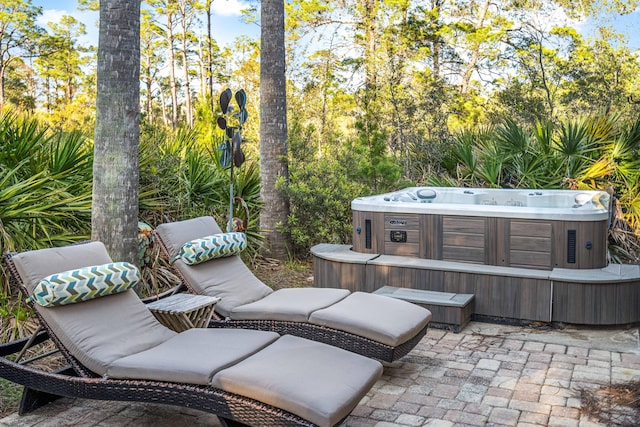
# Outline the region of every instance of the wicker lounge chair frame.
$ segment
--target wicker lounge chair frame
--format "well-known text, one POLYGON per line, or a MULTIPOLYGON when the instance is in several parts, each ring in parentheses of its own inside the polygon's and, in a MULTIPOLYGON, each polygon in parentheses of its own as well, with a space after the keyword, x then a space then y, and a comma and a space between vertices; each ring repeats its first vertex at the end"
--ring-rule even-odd
MULTIPOLYGON (((249 398, 207 386, 157 381, 137 380, 106 379, 95 374, 82 365, 76 358, 72 356, 56 337, 41 316, 34 310, 42 326, 32 336, 0 345, 0 377, 24 386, 19 414, 27 413, 61 397, 84 398, 88 399, 161 403, 197 409, 217 415, 223 424, 230 426, 253 425, 294 426, 314 426, 310 422, 286 411, 249 398), (36 357, 23 361, 19 360, 25 350, 51 339, 70 365, 54 372, 48 372, 27 365, 40 357, 36 357)), ((12 253, 4 257, 13 284, 17 285, 26 295, 26 290, 11 259, 12 253)))
MULTIPOLYGON (((420 341, 427 334, 428 324, 412 338, 397 346, 390 346, 353 333, 310 323, 276 320, 234 320, 222 317, 215 312, 209 326, 219 328, 232 328, 251 329, 276 332, 281 335, 289 334, 338 347, 371 358, 386 362, 392 362, 399 359, 409 353, 420 341)), ((154 229, 153 233, 155 245, 157 243, 166 259, 171 259, 170 253, 159 234, 154 229)), ((192 293, 198 293, 184 276, 177 268, 173 267, 174 273, 178 275, 185 287, 192 293)))

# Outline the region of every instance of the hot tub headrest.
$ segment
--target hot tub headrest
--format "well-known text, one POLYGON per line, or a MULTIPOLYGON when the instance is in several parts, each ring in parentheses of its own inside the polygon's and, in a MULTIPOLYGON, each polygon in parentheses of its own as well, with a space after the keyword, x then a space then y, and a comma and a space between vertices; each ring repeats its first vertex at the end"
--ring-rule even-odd
POLYGON ((433 190, 429 188, 421 188, 423 189, 418 189, 416 192, 417 197, 421 199, 432 199, 436 197, 437 193, 433 190))

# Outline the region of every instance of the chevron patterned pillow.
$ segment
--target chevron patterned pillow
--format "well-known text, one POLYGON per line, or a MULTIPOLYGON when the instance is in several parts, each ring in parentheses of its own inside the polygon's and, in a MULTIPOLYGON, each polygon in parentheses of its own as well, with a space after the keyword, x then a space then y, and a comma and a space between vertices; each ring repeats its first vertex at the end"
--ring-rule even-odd
POLYGON ((179 254, 171 261, 173 262, 180 259, 188 265, 195 265, 211 259, 230 256, 241 252, 247 245, 246 237, 245 233, 234 232, 228 233, 221 233, 208 236, 185 243, 181 248, 179 254))
POLYGON ((81 302, 107 295, 123 292, 139 283, 141 278, 138 268, 132 264, 125 262, 118 262, 101 265, 92 266, 50 275, 41 280, 34 288, 33 294, 29 299, 44 307, 64 305, 81 302))

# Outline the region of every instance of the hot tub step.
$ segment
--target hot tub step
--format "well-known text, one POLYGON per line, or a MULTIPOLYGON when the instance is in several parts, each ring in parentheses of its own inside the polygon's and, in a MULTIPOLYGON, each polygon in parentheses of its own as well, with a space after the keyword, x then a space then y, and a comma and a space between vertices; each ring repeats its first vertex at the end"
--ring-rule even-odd
POLYGON ((433 316, 431 325, 435 327, 439 327, 451 330, 457 334, 470 320, 474 310, 474 294, 461 294, 395 287, 391 286, 383 286, 373 293, 391 297, 411 302, 422 306, 430 310, 433 316))

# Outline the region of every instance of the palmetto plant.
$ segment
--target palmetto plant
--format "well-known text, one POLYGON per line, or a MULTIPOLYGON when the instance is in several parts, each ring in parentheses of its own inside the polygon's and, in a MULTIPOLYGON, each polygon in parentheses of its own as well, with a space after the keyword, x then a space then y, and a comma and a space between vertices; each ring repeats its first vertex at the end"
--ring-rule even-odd
POLYGON ((67 191, 66 187, 62 186, 55 181, 55 177, 48 176, 44 171, 29 178, 17 180, 20 165, 7 173, 0 182, 0 249, 4 252, 55 246, 65 243, 69 243, 88 238, 89 234, 87 218, 90 214, 90 193, 75 195, 67 191))
POLYGON ((640 117, 626 129, 625 129, 613 140, 608 148, 608 158, 612 165, 612 181, 615 183, 619 201, 624 212, 624 215, 627 220, 636 230, 640 229, 640 117))
MULTIPOLYGON (((619 213, 630 226, 630 230, 625 230, 626 239, 615 239, 616 244, 628 241, 629 247, 628 253, 634 253, 632 237, 640 233, 640 118, 631 123, 624 123, 618 115, 600 114, 596 116, 565 121, 560 123, 540 122, 531 128, 519 125, 511 120, 505 120, 497 126, 481 132, 473 129, 458 136, 451 153, 458 165, 457 185, 486 186, 505 186, 525 188, 545 188, 606 189, 612 187, 620 205, 619 213)), ((625 249, 621 247, 619 253, 625 253, 625 249)))
POLYGON ((568 121, 560 126, 553 140, 554 143, 553 148, 556 156, 560 158, 564 167, 564 177, 568 179, 578 179, 583 171, 590 165, 594 155, 598 148, 597 141, 592 133, 588 121, 583 119, 576 121, 568 121))
POLYGON ((197 130, 179 128, 175 131, 167 130, 144 133, 141 138, 140 153, 140 204, 143 217, 155 225, 165 221, 186 218, 209 213, 217 208, 219 202, 216 189, 222 178, 206 149, 201 147, 197 130))
POLYGON ((457 165, 455 173, 457 178, 467 182, 472 181, 475 174, 478 163, 478 159, 476 153, 476 147, 479 146, 480 134, 473 131, 468 131, 460 134, 456 137, 455 142, 452 148, 452 156, 455 164, 457 165))
POLYGON ((2 252, 32 249, 69 243, 88 238, 90 229, 91 187, 91 148, 80 134, 75 133, 50 136, 34 119, 5 112, 0 118, 0 209, 0 248, 2 252))

